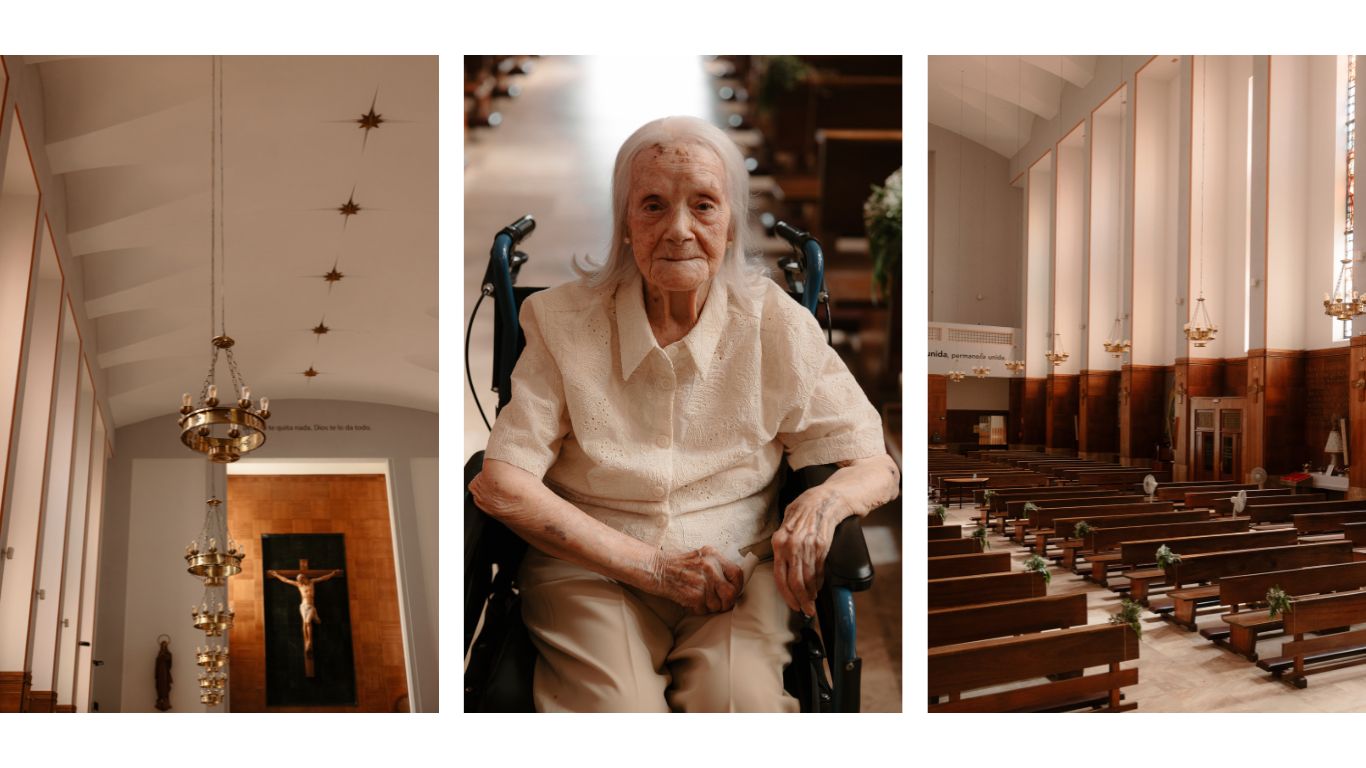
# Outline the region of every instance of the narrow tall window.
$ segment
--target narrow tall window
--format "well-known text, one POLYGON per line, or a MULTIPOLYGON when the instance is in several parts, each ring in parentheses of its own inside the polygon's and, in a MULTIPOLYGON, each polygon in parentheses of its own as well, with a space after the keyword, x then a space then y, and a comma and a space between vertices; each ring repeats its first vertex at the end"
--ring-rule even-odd
MULTIPOLYGON (((1354 243, 1354 188, 1355 166, 1355 91, 1356 55, 1347 55, 1347 63, 1345 120, 1346 166, 1345 193, 1344 259, 1351 260, 1355 258, 1354 243)), ((1344 322, 1339 340, 1350 339, 1352 332, 1352 322, 1344 322)), ((1353 269, 1354 282, 1358 271, 1353 269)))

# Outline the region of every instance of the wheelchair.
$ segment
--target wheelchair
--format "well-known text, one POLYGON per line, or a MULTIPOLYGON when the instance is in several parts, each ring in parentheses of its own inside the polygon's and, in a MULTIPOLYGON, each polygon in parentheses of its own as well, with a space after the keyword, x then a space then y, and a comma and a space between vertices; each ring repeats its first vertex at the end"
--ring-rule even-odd
MULTIPOLYGON (((466 712, 532 712, 532 678, 537 652, 522 621, 517 578, 519 566, 528 545, 508 528, 478 509, 467 487, 481 469, 484 455, 481 450, 469 459, 464 470, 465 708, 466 712)), ((785 689, 799 701, 802 712, 859 712, 860 705, 861 659, 857 656, 854 592, 871 588, 874 574, 858 517, 849 517, 838 526, 826 562, 824 583, 817 599, 817 618, 803 626, 791 648, 791 661, 784 674, 785 689)), ((495 300, 493 387, 500 411, 511 399, 511 373, 525 342, 517 319, 522 300, 539 289, 516 286, 519 270, 529 257, 518 247, 535 229, 535 220, 528 214, 498 232, 494 239, 480 295, 470 316, 470 328, 485 297, 495 300)), ((814 314, 828 295, 823 291, 824 257, 819 242, 806 233, 779 221, 773 228, 794 250, 779 261, 790 295, 814 314)), ((778 501, 781 511, 804 490, 827 480, 836 469, 835 465, 813 466, 795 472, 784 465, 778 501)), ((469 328, 465 340, 467 379, 478 403, 478 396, 468 364, 469 328)))

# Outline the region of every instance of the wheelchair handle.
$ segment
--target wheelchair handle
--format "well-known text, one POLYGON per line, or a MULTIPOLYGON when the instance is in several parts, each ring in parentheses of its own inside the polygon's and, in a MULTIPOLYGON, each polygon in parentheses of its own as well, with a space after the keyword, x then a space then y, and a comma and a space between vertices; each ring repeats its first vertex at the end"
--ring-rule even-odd
POLYGON ((525 237, 531 234, 536 229, 536 223, 533 217, 529 214, 523 216, 516 221, 499 231, 499 235, 506 235, 511 239, 510 250, 515 249, 525 237))
POLYGON ((774 227, 775 233, 787 242, 798 253, 802 270, 805 275, 804 287, 801 303, 814 315, 824 289, 824 265, 823 252, 819 241, 808 232, 792 226, 780 220, 774 227))
MULTIPOLYGON (((512 360, 516 358, 519 335, 518 313, 513 290, 516 274, 526 259, 525 255, 515 250, 520 242, 535 230, 535 221, 529 213, 502 229, 494 238, 490 253, 490 257, 483 283, 483 292, 494 297, 495 311, 509 332, 503 335, 500 353, 503 360, 512 360)), ((505 405, 510 397, 510 369, 505 376, 500 374, 496 383, 499 396, 498 409, 505 405)))

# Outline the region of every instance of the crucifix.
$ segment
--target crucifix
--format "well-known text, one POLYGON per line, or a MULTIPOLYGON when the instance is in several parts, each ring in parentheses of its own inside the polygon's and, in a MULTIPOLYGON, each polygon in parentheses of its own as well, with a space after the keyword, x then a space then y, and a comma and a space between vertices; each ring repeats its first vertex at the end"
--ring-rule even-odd
POLYGON ((305 675, 310 678, 314 677, 312 623, 321 623, 314 602, 315 585, 343 574, 343 570, 337 569, 326 571, 308 569, 308 559, 300 559, 298 569, 281 571, 269 570, 266 575, 297 588, 301 598, 300 609, 304 644, 305 664, 305 675))

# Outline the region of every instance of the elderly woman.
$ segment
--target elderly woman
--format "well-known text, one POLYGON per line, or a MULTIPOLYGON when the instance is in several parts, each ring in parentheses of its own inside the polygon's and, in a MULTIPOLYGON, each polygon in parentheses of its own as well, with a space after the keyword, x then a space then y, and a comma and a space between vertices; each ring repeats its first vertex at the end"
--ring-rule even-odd
POLYGON ((798 704, 782 690, 796 613, 812 614, 834 528, 846 517, 865 514, 896 496, 899 474, 884 448, 880 419, 811 316, 746 258, 748 181, 741 154, 723 132, 700 119, 673 117, 647 123, 628 138, 616 157, 612 188, 613 238, 606 262, 574 282, 530 296, 521 312, 526 344, 513 375, 512 401, 501 411, 471 491, 481 507, 532 544, 520 574, 525 622, 539 652, 532 695, 539 711, 794 711, 798 704), (840 470, 789 504, 779 526, 776 480, 784 454, 793 468, 837 462, 840 470))

